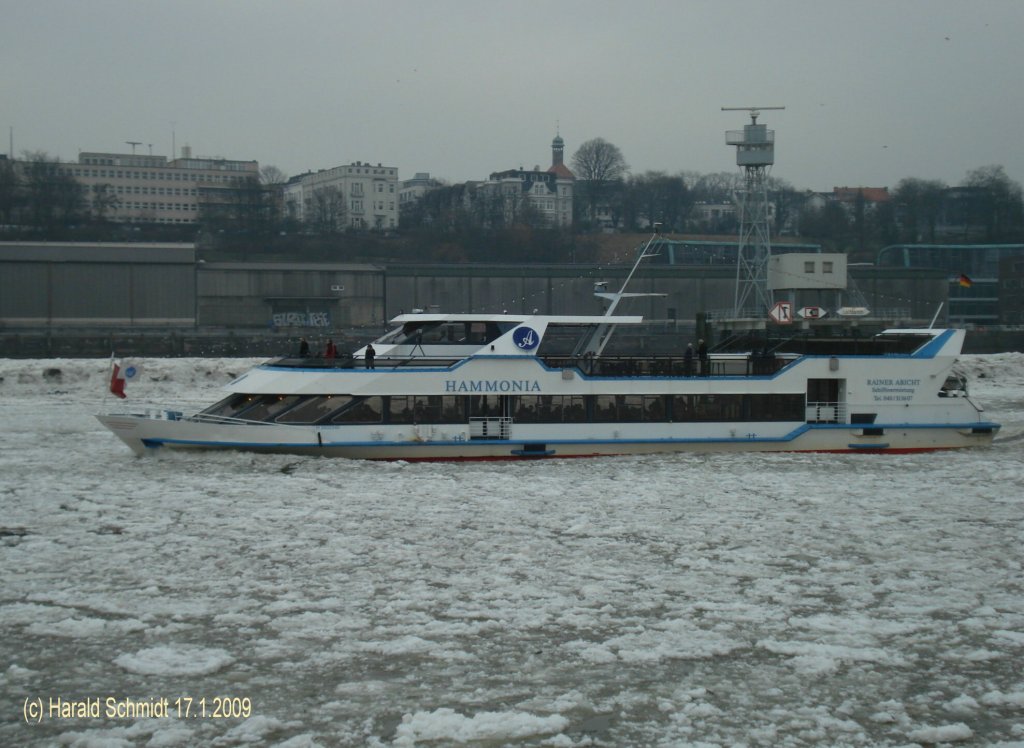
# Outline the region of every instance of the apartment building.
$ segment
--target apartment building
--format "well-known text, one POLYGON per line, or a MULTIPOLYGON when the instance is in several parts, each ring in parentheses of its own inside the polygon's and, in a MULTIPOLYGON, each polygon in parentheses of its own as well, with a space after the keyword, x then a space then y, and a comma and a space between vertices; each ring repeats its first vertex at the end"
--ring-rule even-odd
POLYGON ((474 192, 467 197, 482 216, 485 225, 512 225, 518 220, 524 208, 528 208, 541 217, 546 225, 552 227, 567 227, 573 224, 573 199, 575 176, 563 162, 564 140, 557 134, 552 143, 552 165, 544 171, 538 165, 532 170, 514 169, 491 173, 487 181, 476 183, 474 192))
POLYGON ((432 178, 428 172, 418 172, 412 179, 402 180, 399 195, 399 205, 400 209, 405 206, 416 202, 422 198, 430 190, 438 188, 442 186, 438 180, 432 178))
POLYGON ((397 168, 357 161, 350 164, 303 174, 292 178, 283 188, 283 202, 286 215, 300 222, 334 230, 357 229, 392 230, 398 228, 399 208, 399 185, 397 168))

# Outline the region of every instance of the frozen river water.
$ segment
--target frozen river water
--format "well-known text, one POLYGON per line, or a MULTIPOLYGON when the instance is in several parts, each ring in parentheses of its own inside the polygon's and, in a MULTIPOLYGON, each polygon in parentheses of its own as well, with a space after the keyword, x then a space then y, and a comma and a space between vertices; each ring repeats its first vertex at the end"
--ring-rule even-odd
MULTIPOLYGON (((905 745, 919 743, 1024 745, 1024 437, 1024 354, 964 358, 974 394, 1005 429, 990 449, 903 456, 769 455, 678 456, 481 464, 404 464, 238 454, 155 454, 138 459, 91 417, 103 406, 106 361, 0 361, 0 654, 0 744, 109 746, 264 745, 302 746, 581 745, 905 745), (158 703, 167 698, 168 716, 117 717, 135 702, 158 703), (62 716, 55 700, 74 710, 97 698, 100 716, 62 716)), ((220 396, 214 388, 249 366, 244 360, 144 360, 142 378, 128 386, 130 400, 191 410, 220 396)))

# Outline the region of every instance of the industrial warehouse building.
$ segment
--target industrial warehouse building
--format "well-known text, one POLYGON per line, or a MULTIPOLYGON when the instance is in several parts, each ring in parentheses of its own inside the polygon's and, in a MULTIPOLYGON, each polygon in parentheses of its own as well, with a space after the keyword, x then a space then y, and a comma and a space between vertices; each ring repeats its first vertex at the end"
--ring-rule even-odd
MULTIPOLYGON (((488 265, 205 262, 193 244, 0 242, 0 355, 96 355, 115 342, 154 354, 219 353, 239 355, 283 352, 297 335, 361 341, 378 335, 392 316, 415 309, 469 312, 567 314, 601 314, 604 306, 593 294, 598 282, 617 290, 629 270, 629 265, 488 265)), ((667 330, 690 327, 699 313, 715 314, 732 304, 736 268, 726 265, 665 265, 641 266, 630 286, 630 291, 659 295, 624 302, 623 313, 638 314, 667 330)), ((928 322, 948 297, 948 280, 943 272, 918 269, 858 267, 849 269, 869 307, 887 310, 895 323, 928 322)))

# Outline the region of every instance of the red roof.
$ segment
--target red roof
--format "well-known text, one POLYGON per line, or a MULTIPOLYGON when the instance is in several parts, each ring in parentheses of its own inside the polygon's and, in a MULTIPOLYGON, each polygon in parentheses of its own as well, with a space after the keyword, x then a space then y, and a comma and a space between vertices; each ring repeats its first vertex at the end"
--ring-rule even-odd
POLYGON ((575 176, 569 168, 564 165, 564 163, 559 163, 550 167, 547 171, 547 173, 554 173, 560 178, 575 179, 575 176))
POLYGON ((854 202, 858 199, 858 195, 862 195, 865 201, 874 203, 885 202, 892 199, 887 187, 878 188, 876 187, 834 187, 833 192, 835 199, 841 202, 854 202))

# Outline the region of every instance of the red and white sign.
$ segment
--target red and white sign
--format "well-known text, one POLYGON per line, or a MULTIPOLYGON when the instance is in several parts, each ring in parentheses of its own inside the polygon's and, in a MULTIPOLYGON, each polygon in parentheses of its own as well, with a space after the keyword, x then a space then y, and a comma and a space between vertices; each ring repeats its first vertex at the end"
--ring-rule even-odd
POLYGON ((827 311, 819 307, 802 307, 797 313, 800 318, 805 319, 819 319, 824 317, 827 315, 827 311))
POLYGON ((769 317, 779 324, 790 324, 793 320, 793 306, 791 302, 785 301, 779 301, 773 306, 769 312, 769 317))

